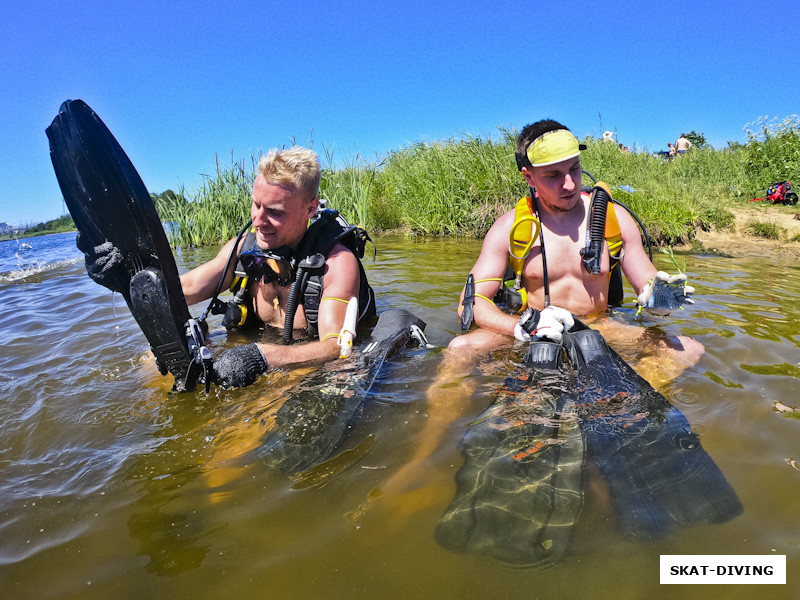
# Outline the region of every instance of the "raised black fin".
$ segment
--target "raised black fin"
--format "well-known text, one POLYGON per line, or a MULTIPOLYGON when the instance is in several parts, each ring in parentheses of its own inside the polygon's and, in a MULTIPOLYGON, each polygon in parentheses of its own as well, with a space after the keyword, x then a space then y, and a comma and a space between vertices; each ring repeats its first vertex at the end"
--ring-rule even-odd
POLYGON ((80 233, 82 250, 86 251, 103 246, 111 249, 121 257, 120 266, 116 271, 118 287, 151 346, 162 372, 169 371, 174 375, 176 388, 193 388, 196 382, 193 360, 186 333, 190 318, 173 255, 151 197, 133 165, 115 138, 94 111, 83 100, 69 100, 63 103, 58 114, 46 131, 49 140, 52 163, 67 206, 80 233), (126 277, 132 286, 126 290, 124 283, 126 277))

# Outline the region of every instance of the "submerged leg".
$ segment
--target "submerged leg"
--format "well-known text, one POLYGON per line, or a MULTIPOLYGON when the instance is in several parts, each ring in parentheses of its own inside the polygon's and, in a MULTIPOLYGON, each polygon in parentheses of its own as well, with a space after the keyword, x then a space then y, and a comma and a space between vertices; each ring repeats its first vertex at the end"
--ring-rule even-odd
POLYGON ((274 468, 291 473, 307 469, 330 457, 339 449, 349 433, 350 427, 360 415, 373 385, 380 382, 388 361, 425 328, 425 323, 407 311, 395 308, 382 313, 367 343, 349 361, 332 363, 318 370, 291 392, 290 396, 276 413, 276 429, 266 434, 258 454, 274 468))

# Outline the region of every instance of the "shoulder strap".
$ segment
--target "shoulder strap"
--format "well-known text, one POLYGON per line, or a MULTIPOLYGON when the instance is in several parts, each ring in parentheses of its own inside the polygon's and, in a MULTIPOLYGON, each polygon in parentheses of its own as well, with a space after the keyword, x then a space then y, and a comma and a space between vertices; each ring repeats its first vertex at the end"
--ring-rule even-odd
POLYGON ((604 235, 607 243, 612 264, 616 264, 621 257, 623 244, 621 235, 621 231, 616 214, 615 208, 613 202, 609 202, 606 217, 605 231, 604 235))
POLYGON ((342 244, 358 258, 360 282, 359 307, 359 320, 375 316, 375 300, 374 293, 367 280, 361 261, 364 255, 366 241, 371 239, 365 230, 347 223, 336 210, 327 209, 320 211, 318 216, 309 226, 298 253, 298 268, 301 267, 308 274, 295 282, 299 286, 297 291, 305 310, 309 335, 317 336, 317 326, 318 310, 322 295, 323 271, 327 257, 334 246, 338 243, 342 244))
POLYGON ((522 197, 515 206, 515 217, 509 235, 509 263, 515 274, 515 284, 521 288, 521 275, 524 263, 528 256, 535 241, 540 233, 540 222, 533 214, 532 201, 531 197, 522 197))
POLYGON ((610 263, 609 281, 608 304, 612 306, 617 306, 622 304, 624 295, 621 268, 619 262, 623 253, 623 243, 620 229, 613 201, 609 202, 607 212, 605 229, 604 233, 608 248, 610 263))

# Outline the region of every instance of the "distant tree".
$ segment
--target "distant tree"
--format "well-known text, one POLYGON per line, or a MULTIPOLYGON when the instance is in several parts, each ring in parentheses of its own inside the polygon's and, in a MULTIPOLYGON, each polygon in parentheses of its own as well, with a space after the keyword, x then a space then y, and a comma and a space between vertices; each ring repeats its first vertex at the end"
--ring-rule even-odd
POLYGON ((19 232, 25 237, 27 236, 40 235, 54 233, 59 233, 76 230, 74 222, 70 215, 65 215, 56 219, 32 225, 28 224, 19 228, 19 232))
POLYGON ((697 149, 710 148, 710 145, 707 141, 703 133, 699 133, 694 130, 686 134, 686 138, 692 143, 692 147, 697 149))
POLYGON ((167 214, 174 211, 177 207, 187 204, 188 201, 184 195, 183 192, 177 193, 170 189, 160 193, 151 193, 151 197, 156 207, 157 212, 161 215, 167 214))

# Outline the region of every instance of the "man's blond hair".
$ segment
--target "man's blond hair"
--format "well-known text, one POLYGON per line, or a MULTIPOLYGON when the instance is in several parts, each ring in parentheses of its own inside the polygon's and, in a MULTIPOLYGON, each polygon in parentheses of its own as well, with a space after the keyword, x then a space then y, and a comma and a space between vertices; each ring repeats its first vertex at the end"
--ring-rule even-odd
POLYGON ((269 184, 291 187, 304 194, 307 203, 318 197, 321 174, 321 169, 318 156, 314 151, 300 146, 295 146, 291 148, 281 150, 273 149, 260 158, 258 165, 258 173, 269 184))

